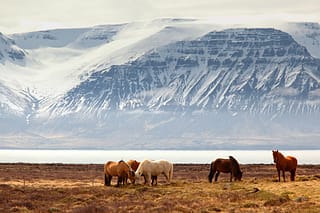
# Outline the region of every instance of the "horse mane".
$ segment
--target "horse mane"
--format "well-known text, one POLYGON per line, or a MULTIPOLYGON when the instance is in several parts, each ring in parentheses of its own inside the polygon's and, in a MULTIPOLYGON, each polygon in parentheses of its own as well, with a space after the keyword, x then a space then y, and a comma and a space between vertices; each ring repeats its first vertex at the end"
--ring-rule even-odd
POLYGON ((121 160, 117 163, 121 164, 119 163, 123 163, 130 169, 128 170, 132 170, 131 166, 126 162, 123 160, 121 160))
POLYGON ((281 158, 285 158, 285 157, 282 153, 277 150, 276 153, 277 151, 278 156, 283 157, 281 158))
POLYGON ((230 156, 229 157, 231 164, 232 168, 236 170, 234 171, 238 173, 236 175, 240 174, 241 170, 240 171, 240 167, 238 162, 234 157, 230 156))

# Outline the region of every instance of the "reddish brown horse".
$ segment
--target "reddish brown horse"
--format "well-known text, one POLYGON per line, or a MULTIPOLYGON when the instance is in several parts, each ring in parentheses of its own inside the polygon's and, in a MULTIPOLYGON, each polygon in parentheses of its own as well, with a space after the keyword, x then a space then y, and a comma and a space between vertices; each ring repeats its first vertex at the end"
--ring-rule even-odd
POLYGON ((242 177, 242 172, 241 172, 239 164, 236 159, 231 156, 229 156, 229 159, 223 159, 219 158, 212 162, 210 167, 210 171, 208 177, 210 184, 215 174, 215 180, 216 182, 220 173, 221 172, 226 173, 230 173, 230 182, 232 182, 232 180, 233 176, 235 180, 239 180, 240 181, 242 177))
POLYGON ((127 184, 128 177, 133 184, 135 181, 135 174, 134 172, 128 164, 122 160, 118 162, 110 161, 108 161, 104 166, 104 175, 105 185, 109 186, 111 185, 111 181, 113 176, 117 176, 118 177, 117 186, 119 186, 121 182, 123 185, 127 184))
POLYGON ((126 162, 128 163, 128 165, 135 171, 136 171, 140 163, 141 162, 139 162, 135 160, 130 160, 126 162))
POLYGON ((284 155, 277 150, 274 151, 272 151, 274 163, 276 163, 276 168, 277 168, 279 183, 280 181, 280 171, 282 171, 282 173, 284 181, 285 183, 285 171, 289 171, 291 175, 290 177, 292 182, 293 181, 295 180, 296 169, 297 167, 297 160, 295 157, 291 156, 284 157, 284 155))

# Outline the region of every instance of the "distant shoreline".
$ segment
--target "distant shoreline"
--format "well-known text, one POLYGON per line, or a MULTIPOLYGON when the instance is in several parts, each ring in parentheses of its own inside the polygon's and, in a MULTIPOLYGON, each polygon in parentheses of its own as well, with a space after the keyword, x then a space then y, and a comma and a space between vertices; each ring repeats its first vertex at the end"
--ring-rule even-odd
MULTIPOLYGON (((159 148, 155 149, 110 149, 100 148, 102 149, 94 148, 12 148, 0 147, 0 150, 29 150, 34 151, 32 150, 38 151, 42 151, 40 150, 47 151, 62 151, 66 150, 71 151, 272 151, 272 149, 262 148, 255 148, 249 149, 245 148, 241 149, 234 149, 228 148, 220 149, 222 148, 214 149, 167 149, 163 148, 163 149, 159 148)), ((289 148, 287 149, 282 149, 280 150, 287 151, 319 151, 320 153, 320 148, 303 148, 301 149, 289 148)))

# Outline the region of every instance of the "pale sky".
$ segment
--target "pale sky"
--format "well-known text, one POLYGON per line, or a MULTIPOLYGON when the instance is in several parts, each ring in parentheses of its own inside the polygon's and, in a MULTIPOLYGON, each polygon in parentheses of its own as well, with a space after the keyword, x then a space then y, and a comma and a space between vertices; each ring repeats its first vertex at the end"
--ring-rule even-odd
POLYGON ((9 34, 10 33, 31 31, 65 27, 78 27, 130 22, 137 21, 146 21, 158 18, 192 18, 209 19, 216 23, 226 24, 235 24, 285 21, 298 22, 307 21, 320 22, 320 4, 319 0, 269 0, 262 1, 258 0, 157 0, 159 1, 151 0, 0 0, 0 32, 9 34))

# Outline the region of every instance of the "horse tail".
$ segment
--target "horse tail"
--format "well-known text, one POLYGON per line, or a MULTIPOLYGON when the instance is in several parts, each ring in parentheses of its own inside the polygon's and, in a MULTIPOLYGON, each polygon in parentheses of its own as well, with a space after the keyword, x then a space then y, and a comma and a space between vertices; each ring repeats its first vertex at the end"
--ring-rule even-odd
POLYGON ((214 166, 215 162, 216 161, 212 161, 210 167, 210 171, 208 177, 209 182, 212 183, 212 180, 215 172, 215 168, 214 170, 215 164, 214 166))
POLYGON ((108 163, 104 164, 104 182, 106 186, 108 182, 107 181, 107 174, 106 176, 107 170, 107 164, 108 163))
POLYGON ((298 163, 298 160, 294 157, 291 156, 291 159, 293 162, 292 168, 290 172, 290 177, 291 181, 294 181, 295 179, 296 171, 298 163))
POLYGON ((170 163, 169 176, 169 183, 172 179, 173 175, 173 165, 174 164, 170 163))
POLYGON ((293 159, 295 167, 297 167, 298 163, 298 162, 297 158, 293 157, 293 159))

